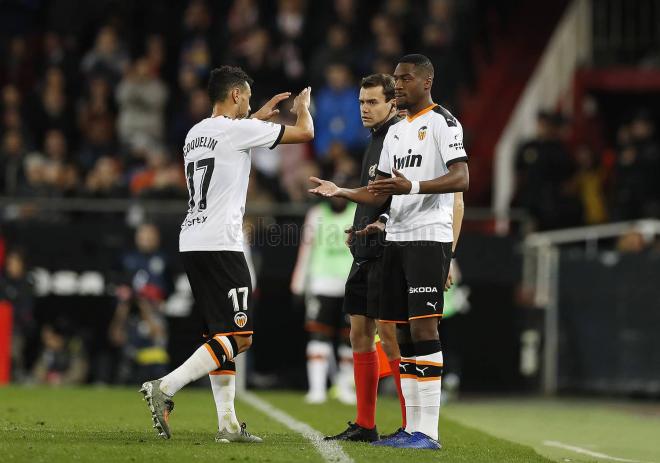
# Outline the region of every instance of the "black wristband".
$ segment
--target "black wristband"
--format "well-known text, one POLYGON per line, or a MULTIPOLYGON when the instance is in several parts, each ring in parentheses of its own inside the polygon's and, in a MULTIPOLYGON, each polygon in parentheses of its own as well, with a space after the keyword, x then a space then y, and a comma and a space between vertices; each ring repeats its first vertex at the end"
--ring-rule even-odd
POLYGON ((378 217, 378 221, 384 224, 386 224, 389 218, 389 217, 387 214, 383 213, 378 217))
POLYGON ((451 257, 453 260, 456 256, 456 252, 454 251, 452 251, 451 257))

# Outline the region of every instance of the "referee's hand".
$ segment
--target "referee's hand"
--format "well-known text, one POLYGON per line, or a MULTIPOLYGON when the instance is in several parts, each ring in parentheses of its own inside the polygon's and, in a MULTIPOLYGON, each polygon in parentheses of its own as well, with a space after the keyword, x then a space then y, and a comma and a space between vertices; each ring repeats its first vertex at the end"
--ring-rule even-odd
POLYGON ((396 169, 392 169, 394 176, 390 178, 377 180, 371 183, 367 186, 367 190, 376 196, 385 195, 397 195, 408 194, 411 190, 412 184, 401 172, 396 169))
POLYGON ((339 193, 341 189, 337 185, 330 181, 320 179, 316 177, 310 177, 309 180, 315 182, 319 184, 316 188, 308 189, 308 192, 317 196, 324 197, 330 197, 335 196, 339 193))
POLYGON ((379 220, 369 224, 362 229, 355 232, 356 236, 364 236, 372 234, 380 233, 385 231, 385 224, 379 220))
POLYGON ((346 232, 346 238, 345 242, 346 246, 350 247, 354 239, 355 234, 355 230, 352 226, 344 230, 345 234, 346 232))

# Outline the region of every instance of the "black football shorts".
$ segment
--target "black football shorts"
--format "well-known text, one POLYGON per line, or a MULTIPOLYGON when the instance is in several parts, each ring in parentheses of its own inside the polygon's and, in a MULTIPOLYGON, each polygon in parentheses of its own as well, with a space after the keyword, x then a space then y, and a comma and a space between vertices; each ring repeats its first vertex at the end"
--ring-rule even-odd
POLYGON ((360 262, 354 260, 345 287, 344 312, 350 315, 360 315, 375 319, 379 319, 379 313, 381 297, 382 259, 381 257, 360 262))
POLYGON ((251 279, 244 253, 233 251, 189 251, 180 253, 191 287, 195 302, 194 306, 205 323, 205 335, 212 336, 219 334, 228 335, 235 334, 248 335, 253 333, 252 294, 251 279))
POLYGON ((446 243, 431 241, 408 241, 406 242, 388 242, 384 249, 382 266, 382 286, 380 320, 386 322, 406 323, 411 320, 432 317, 442 317, 444 288, 448 275, 451 259, 452 242, 446 243))

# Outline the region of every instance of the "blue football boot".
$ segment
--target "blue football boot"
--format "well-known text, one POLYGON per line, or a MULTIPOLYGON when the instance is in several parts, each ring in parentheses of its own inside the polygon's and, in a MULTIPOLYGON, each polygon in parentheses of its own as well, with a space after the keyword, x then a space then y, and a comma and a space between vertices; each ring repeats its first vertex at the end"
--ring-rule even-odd
POLYGON ((411 434, 407 433, 402 427, 398 431, 391 435, 380 440, 371 443, 371 445, 378 446, 398 447, 400 442, 405 441, 411 438, 411 434))
POLYGON ((423 433, 419 432, 413 432, 409 438, 399 441, 397 445, 392 445, 392 447, 399 448, 425 449, 436 450, 440 450, 442 447, 439 441, 435 440, 423 433))

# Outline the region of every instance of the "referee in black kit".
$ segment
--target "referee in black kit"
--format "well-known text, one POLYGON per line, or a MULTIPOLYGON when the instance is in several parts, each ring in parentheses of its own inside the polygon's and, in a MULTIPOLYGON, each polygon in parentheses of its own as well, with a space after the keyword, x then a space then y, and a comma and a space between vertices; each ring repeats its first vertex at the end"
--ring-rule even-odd
MULTIPOLYGON (((354 260, 345 288, 344 311, 350 315, 350 338, 353 351, 357 406, 357 417, 355 423, 350 423, 346 431, 325 439, 375 442, 379 437, 375 424, 375 411, 380 368, 375 342, 375 336, 377 331, 394 376, 401 405, 403 427, 405 427, 405 407, 401 391, 399 375, 399 349, 396 341, 395 324, 379 323, 381 264, 384 241, 384 223, 389 205, 389 200, 382 206, 358 204, 352 226, 348 231, 347 243, 351 249, 354 260)), ((360 185, 365 186, 374 181, 384 139, 390 127, 399 121, 394 96, 394 78, 386 74, 374 74, 362 79, 359 97, 360 108, 363 125, 371 130, 371 139, 363 158, 360 185)))

